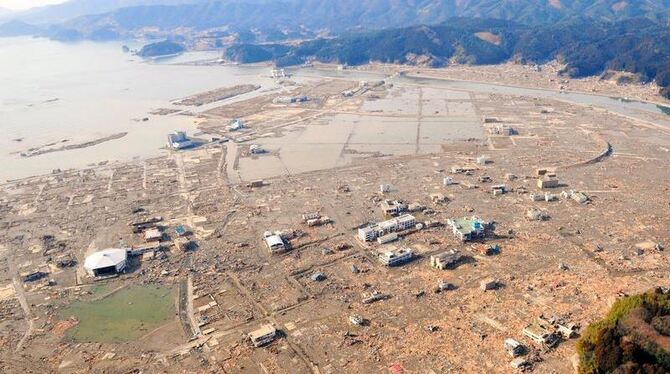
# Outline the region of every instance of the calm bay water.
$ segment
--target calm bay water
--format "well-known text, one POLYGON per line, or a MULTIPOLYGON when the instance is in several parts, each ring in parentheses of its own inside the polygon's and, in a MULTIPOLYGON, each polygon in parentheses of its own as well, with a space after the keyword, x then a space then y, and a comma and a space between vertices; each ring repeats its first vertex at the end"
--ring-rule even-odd
POLYGON ((148 113, 156 108, 171 108, 171 100, 215 88, 233 85, 241 82, 261 84, 265 89, 275 84, 268 76, 268 67, 210 66, 175 65, 189 60, 217 58, 218 54, 210 52, 188 54, 149 64, 138 57, 123 53, 120 42, 106 43, 85 42, 69 44, 42 39, 22 38, 0 39, 0 163, 0 180, 23 177, 50 172, 54 169, 80 167, 108 160, 122 160, 159 155, 165 142, 165 135, 176 129, 195 130, 193 117, 179 115, 153 116, 148 113), (29 148, 68 139, 68 144, 79 143, 115 134, 128 131, 128 136, 91 147, 24 158, 15 153, 29 148), (148 122, 136 121, 144 117, 150 117, 148 122))

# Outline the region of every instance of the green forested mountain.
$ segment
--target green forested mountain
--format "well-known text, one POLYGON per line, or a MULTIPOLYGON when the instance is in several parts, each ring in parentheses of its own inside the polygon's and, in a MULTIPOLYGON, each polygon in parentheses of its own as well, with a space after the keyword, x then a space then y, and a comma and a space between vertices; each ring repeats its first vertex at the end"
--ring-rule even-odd
MULTIPOLYGON (((647 19, 636 19, 614 22, 606 22, 580 19, 548 25, 530 26, 499 20, 456 18, 435 26, 422 26, 345 34, 336 38, 312 40, 287 48, 279 48, 275 45, 249 45, 243 44, 230 47, 226 53, 227 58, 243 62, 265 60, 272 60, 279 65, 292 65, 315 59, 320 61, 355 65, 375 61, 397 63, 415 63, 417 55, 422 57, 421 62, 440 67, 449 62, 476 64, 496 64, 512 59, 528 62, 542 63, 548 60, 557 59, 567 64, 565 73, 573 77, 578 77, 598 74, 606 69, 623 70, 640 74, 643 80, 656 80, 662 86, 670 86, 670 29, 647 19)), ((669 95, 666 87, 664 94, 669 95)))
MULTIPOLYGON (((313 58, 323 61, 357 64, 373 61, 407 63, 426 62, 436 66, 451 62, 478 64, 494 64, 512 59, 540 62, 556 58, 567 63, 566 73, 572 76, 597 74, 605 69, 624 70, 640 74, 646 80, 656 79, 663 86, 670 86, 669 62, 670 58, 670 0, 343 0, 91 0, 103 9, 111 7, 114 11, 77 17, 61 24, 40 27, 37 31, 25 23, 11 22, 0 26, 0 35, 18 35, 24 33, 37 33, 61 40, 78 40, 82 38, 101 40, 129 37, 144 37, 147 29, 163 37, 180 36, 216 38, 220 46, 223 38, 240 43, 227 49, 227 57, 240 62, 273 61, 281 65, 297 64, 313 58), (281 45, 288 39, 308 41, 299 44, 281 45), (122 4, 146 4, 123 8, 122 4)), ((32 12, 45 17, 81 7, 87 0, 74 0, 67 3, 32 12)))
POLYGON ((145 57, 145 58, 165 56, 177 54, 182 52, 185 50, 184 46, 178 43, 166 40, 162 41, 148 44, 142 47, 138 52, 138 56, 145 57))

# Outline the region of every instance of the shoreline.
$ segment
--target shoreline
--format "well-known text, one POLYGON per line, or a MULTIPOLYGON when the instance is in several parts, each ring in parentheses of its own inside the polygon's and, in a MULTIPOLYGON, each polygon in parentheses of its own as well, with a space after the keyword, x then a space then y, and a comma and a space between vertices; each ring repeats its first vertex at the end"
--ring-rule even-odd
MULTIPOLYGON (((46 148, 54 144, 50 144, 45 146, 39 147, 23 152, 18 152, 22 158, 27 158, 34 157, 50 153, 60 152, 91 147, 105 142, 120 139, 124 137, 129 133, 125 132, 121 132, 104 137, 88 141, 82 143, 70 144, 56 148, 46 148)), ((63 141, 59 142, 62 143, 63 141)))
MULTIPOLYGON (((419 68, 410 72, 407 66, 393 65, 379 65, 369 64, 344 70, 346 71, 366 73, 373 73, 381 75, 392 75, 405 73, 407 78, 432 79, 470 83, 477 83, 503 87, 507 87, 558 93, 572 93, 598 97, 605 97, 622 101, 628 99, 619 95, 615 92, 610 93, 594 92, 588 92, 580 90, 559 90, 554 88, 534 87, 516 84, 509 84, 495 80, 491 81, 476 79, 458 79, 451 76, 435 76, 431 74, 426 74, 424 69, 419 68)), ((61 152, 76 149, 92 147, 105 142, 125 137, 128 133, 117 133, 109 136, 81 143, 46 149, 41 148, 21 157, 28 158, 50 153, 61 152)), ((336 64, 323 64, 319 63, 306 68, 318 71, 339 71, 336 64)), ((8 178, 0 184, 4 184, 47 175, 51 173, 45 172, 17 178, 8 178)), ((635 118, 628 116, 623 116, 656 127, 663 127, 643 118, 635 118)), ((664 107, 670 108, 666 103, 634 99, 637 101, 664 107)), ((192 98, 220 90, 220 88, 189 96, 192 98)), ((242 66, 272 66, 265 63, 256 63, 254 64, 245 64, 242 66)), ((449 68, 443 69, 430 70, 429 72, 436 72, 447 73, 449 68)), ((304 67, 298 67, 294 70, 298 75, 304 67)), ((575 104, 580 104, 569 100, 559 100, 575 104)), ((342 79, 356 79, 352 78, 342 77, 342 79)), ((119 160, 106 160, 110 162, 119 160)), ((323 79, 329 79, 325 75, 323 79)), ((650 114, 657 114, 649 111, 650 114)))

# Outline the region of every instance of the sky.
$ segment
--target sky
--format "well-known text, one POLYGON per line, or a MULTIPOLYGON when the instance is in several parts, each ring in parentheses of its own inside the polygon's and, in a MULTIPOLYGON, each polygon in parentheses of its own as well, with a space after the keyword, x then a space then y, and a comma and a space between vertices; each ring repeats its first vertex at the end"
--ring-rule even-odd
POLYGON ((0 8, 4 8, 16 10, 21 10, 28 9, 34 7, 64 2, 68 0, 0 0, 0 8))

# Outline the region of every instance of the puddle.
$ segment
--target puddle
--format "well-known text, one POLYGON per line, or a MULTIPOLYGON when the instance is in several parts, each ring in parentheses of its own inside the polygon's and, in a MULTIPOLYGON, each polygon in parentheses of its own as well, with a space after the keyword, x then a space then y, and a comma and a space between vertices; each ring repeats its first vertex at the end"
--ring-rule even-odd
MULTIPOLYGON (((132 286, 118 291, 98 300, 88 301, 76 301, 59 313, 60 318, 67 319, 74 315, 79 321, 79 325, 67 330, 66 335, 76 341, 83 342, 121 342, 134 340, 150 332, 170 320, 175 314, 175 288, 160 286, 132 286)), ((95 289, 94 294, 101 294, 103 289, 95 289)))

